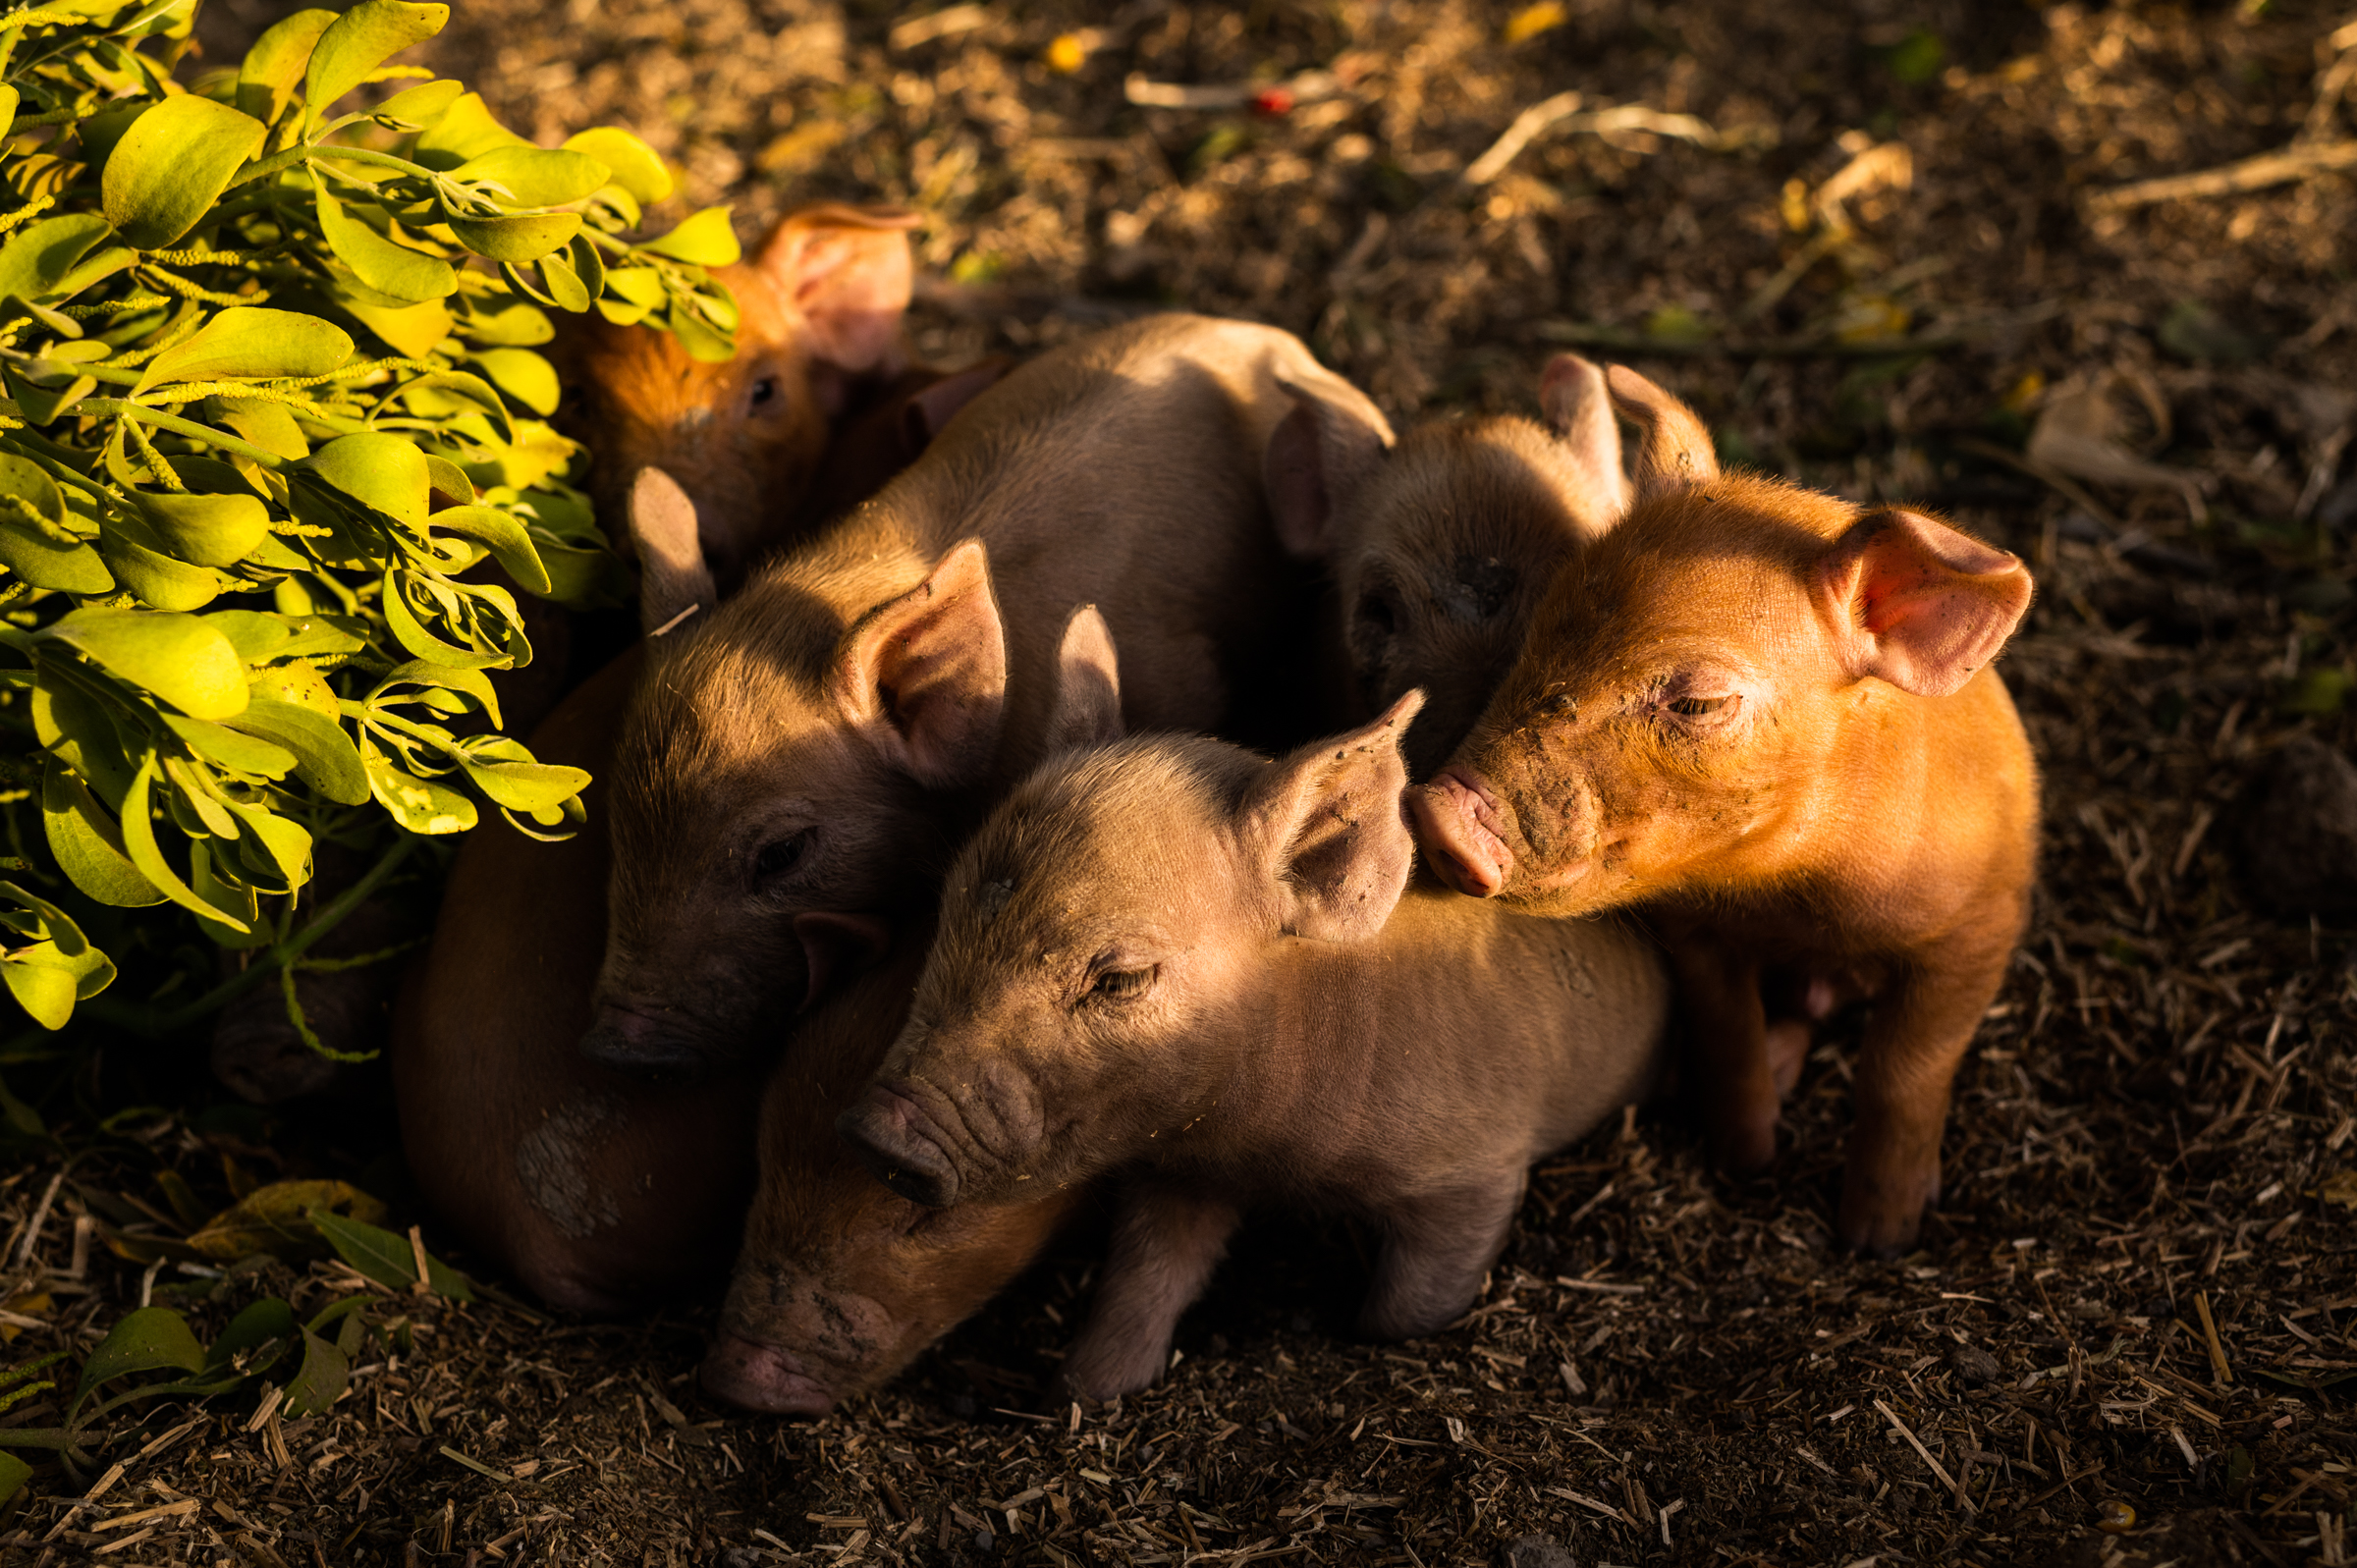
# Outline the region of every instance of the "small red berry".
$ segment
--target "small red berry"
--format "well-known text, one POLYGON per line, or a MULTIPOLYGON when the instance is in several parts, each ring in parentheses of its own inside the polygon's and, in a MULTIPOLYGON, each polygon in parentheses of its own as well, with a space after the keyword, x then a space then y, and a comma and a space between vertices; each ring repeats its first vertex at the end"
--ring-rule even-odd
POLYGON ((1254 112, 1260 115, 1273 118, 1285 115, 1294 106, 1295 100, 1291 91, 1283 85, 1273 85, 1257 90, 1250 102, 1254 112))

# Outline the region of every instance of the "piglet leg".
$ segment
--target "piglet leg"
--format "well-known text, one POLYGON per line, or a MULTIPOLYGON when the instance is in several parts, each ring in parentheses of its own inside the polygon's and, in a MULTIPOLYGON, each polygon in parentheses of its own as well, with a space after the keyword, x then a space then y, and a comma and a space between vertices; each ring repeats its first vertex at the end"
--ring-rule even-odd
POLYGON ((1461 1316, 1479 1292, 1483 1277, 1503 1246, 1526 1184, 1526 1172, 1519 1167, 1494 1180, 1423 1195, 1387 1213, 1385 1240, 1359 1325, 1361 1332, 1375 1339, 1404 1339, 1437 1330, 1461 1316))
POLYGON ((1168 1363, 1172 1337, 1180 1315, 1204 1290, 1241 1217, 1235 1206, 1164 1186, 1141 1183, 1127 1192, 1114 1234, 1104 1273, 1087 1322, 1066 1357, 1059 1379, 1065 1393, 1100 1402, 1147 1387, 1158 1379, 1168 1363))
MULTIPOLYGON (((1715 1164, 1737 1175, 1755 1172, 1773 1162, 1780 1097, 1756 962, 1716 943, 1688 939, 1670 944, 1669 949, 1689 1030, 1696 1090, 1715 1164)), ((1805 1026, 1798 1047, 1805 1056, 1805 1026)), ((1788 1053, 1792 1041, 1778 1041, 1788 1053)))
POLYGON ((1983 1014, 2001 985, 2014 933, 2007 929, 1988 941, 1971 932, 1948 940, 1936 956, 1923 958, 1875 1002, 1856 1064, 1853 1083, 1855 1113, 1838 1215, 1838 1229, 1844 1241, 1869 1255, 1895 1256, 1914 1244, 1924 1207, 1938 1200, 1941 1180, 1940 1148, 1953 1078, 1983 1014))

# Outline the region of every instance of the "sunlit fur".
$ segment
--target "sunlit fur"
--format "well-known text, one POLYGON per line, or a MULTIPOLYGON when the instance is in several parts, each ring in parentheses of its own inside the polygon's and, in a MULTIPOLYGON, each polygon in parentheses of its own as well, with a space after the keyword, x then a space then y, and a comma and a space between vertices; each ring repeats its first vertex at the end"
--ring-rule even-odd
POLYGON ((1355 399, 1292 338, 1271 328, 1180 315, 1148 318, 1078 342, 1014 371, 949 423, 918 461, 863 507, 755 570, 740 593, 663 638, 624 736, 613 804, 615 922, 600 996, 704 1054, 764 1048, 805 996, 807 968, 790 931, 793 915, 816 910, 901 912, 943 865, 942 847, 972 823, 959 813, 1026 773, 1043 751, 1058 636, 1076 605, 1098 604, 1121 653, 1123 712, 1137 727, 1207 729, 1220 722, 1240 679, 1266 680, 1263 652, 1288 613, 1283 566, 1259 492, 1267 433, 1291 406, 1278 379, 1319 378, 1355 399), (917 587, 954 544, 981 538, 1007 647, 998 752, 963 784, 922 790, 896 757, 891 704, 846 708, 844 633, 866 612, 917 587), (763 843, 804 827, 814 830, 803 865, 757 892, 747 874, 763 843))
MULTIPOLYGON (((1788 863, 1790 824, 1830 827, 1846 810, 1839 773, 1827 765, 1854 727, 1878 725, 1891 688, 1848 680, 1832 660, 1831 627, 1805 587, 1815 562, 1862 511, 1773 479, 1731 473, 1640 504, 1621 524, 1566 565, 1534 617, 1525 649, 1460 751, 1509 805, 1501 822, 1515 870, 1501 896, 1537 913, 1574 914, 1630 901, 1672 887, 1689 898, 1755 888, 1806 870, 1788 863), (1738 695, 1739 711, 1718 722, 1681 718, 1667 705, 1693 681, 1695 695, 1738 695), (1548 708, 1568 698, 1568 716, 1548 708)), ((1918 803, 1888 800, 1858 830, 1884 836, 1918 803)))

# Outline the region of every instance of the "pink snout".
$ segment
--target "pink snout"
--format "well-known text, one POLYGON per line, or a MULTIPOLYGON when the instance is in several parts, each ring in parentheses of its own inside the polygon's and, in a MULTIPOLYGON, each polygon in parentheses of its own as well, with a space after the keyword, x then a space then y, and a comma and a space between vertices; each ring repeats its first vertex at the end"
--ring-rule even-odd
POLYGON ((835 1396, 805 1371, 801 1362, 786 1350, 722 1329, 702 1364, 700 1375, 704 1389, 715 1397, 746 1409, 778 1415, 815 1417, 826 1414, 835 1404, 835 1396))
POLYGON ((1465 767, 1444 769, 1431 783, 1411 792, 1410 800, 1419 838, 1432 871, 1453 888, 1475 898, 1495 896, 1512 874, 1514 858, 1503 839, 1497 800, 1479 774, 1465 767))

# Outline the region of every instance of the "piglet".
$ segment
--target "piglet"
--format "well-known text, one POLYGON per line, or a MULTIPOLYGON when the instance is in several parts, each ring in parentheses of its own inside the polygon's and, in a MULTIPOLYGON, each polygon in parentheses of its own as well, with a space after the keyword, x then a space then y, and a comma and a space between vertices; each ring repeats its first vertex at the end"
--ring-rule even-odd
POLYGON ((591 454, 590 489, 600 516, 619 524, 638 469, 659 464, 682 482, 696 514, 701 559, 725 586, 766 547, 820 519, 798 509, 837 431, 871 406, 911 390, 895 384, 910 367, 901 322, 910 297, 913 270, 906 233, 922 221, 911 211, 826 203, 786 216, 753 247, 749 260, 714 270, 740 307, 736 354, 723 362, 696 361, 668 331, 610 323, 595 313, 562 319, 552 351, 567 383, 566 424, 591 454))
POLYGON ((1102 1285, 1062 1374, 1072 1393, 1104 1400, 1147 1385, 1160 1374, 1178 1317, 1202 1289, 1245 1209, 1264 1202, 1352 1214, 1379 1223, 1385 1240, 1360 1325, 1373 1337, 1407 1337, 1441 1327, 1466 1309, 1505 1240, 1533 1162, 1641 1097, 1655 1073, 1668 1006, 1667 977, 1651 945, 1614 923, 1540 920, 1408 882, 1417 851, 1403 817, 1401 736, 1422 696, 1410 692, 1371 726, 1274 762, 1209 737, 1123 739, 1108 643, 1100 643, 1106 675, 1067 691, 1059 732, 1093 744, 1050 762, 1018 786, 958 857, 908 1024, 870 1089, 838 1125, 888 1186, 927 1206, 1020 1204, 1124 1166, 1130 1175, 1102 1285))
POLYGON ((632 494, 643 573, 642 616, 664 635, 636 695, 614 773, 612 919, 597 1018, 583 1046, 597 1059, 641 1072, 685 1073, 775 1044, 797 1013, 874 954, 897 920, 927 908, 954 844, 980 809, 1044 755, 1058 635, 1073 604, 1098 602, 1131 655, 1124 709, 1142 728, 1205 728, 1222 720, 1241 690, 1285 686, 1265 653, 1288 619, 1294 586, 1268 518, 1262 467, 1273 429, 1294 406, 1287 386, 1316 385, 1380 429, 1381 415, 1288 333, 1247 323, 1164 314, 1098 333, 1021 365, 948 420, 921 459, 862 509, 768 563, 717 610, 691 508, 651 470, 632 494))
POLYGON ((902 1027, 925 946, 918 929, 885 962, 852 981, 801 1022, 762 1093, 758 1141, 759 1177, 734 1272, 701 1376, 706 1391, 739 1406, 778 1414, 813 1417, 880 1385, 1021 1272, 1086 1196, 1076 1187, 1042 1191, 1027 1202, 936 1214, 877 1184, 833 1130, 833 1121, 856 1099, 902 1027))
POLYGON ((1625 367, 1612 370, 1615 404, 1644 431, 1634 509, 1603 540, 1572 558, 1547 593, 1518 661, 1457 755, 1413 800, 1419 831, 1433 869, 1463 892, 1538 913, 1576 917, 1640 904, 1669 945, 1691 1020, 1715 1149, 1727 1166, 1753 1169, 1772 1158, 1779 1092, 1796 1076, 1813 1022, 1848 997, 1874 1001, 1853 1082, 1857 1108, 1837 1223, 1849 1243, 1882 1254, 1905 1248, 1939 1188, 1939 1145, 1952 1078, 2027 918, 2038 814, 2037 778, 2027 739, 1993 660, 2025 613, 2033 586, 2021 561, 1917 510, 1860 506, 1764 477, 1720 473, 1707 431, 1687 406, 1625 367))
POLYGON ((1531 612, 1564 559, 1612 525, 1629 502, 1619 435, 1601 369, 1567 352, 1549 360, 1540 385, 1542 423, 1517 415, 1430 420, 1389 445, 1380 429, 1360 424, 1355 407, 1299 388, 1294 411, 1276 429, 1269 457, 1274 518, 1288 551, 1327 567, 1339 598, 1340 637, 1361 714, 1379 713, 1410 689, 1422 688, 1429 699, 1404 746, 1413 776, 1428 777, 1463 738, 1518 652, 1531 612))
MULTIPOLYGON (((604 943, 611 855, 603 784, 644 655, 635 647, 575 690, 529 739, 536 756, 590 771, 589 819, 561 843, 532 842, 502 821, 488 821, 460 844, 430 942, 396 998, 384 995, 390 964, 299 977, 321 1034, 343 1017, 319 1004, 357 997, 390 1017, 393 1073, 406 1150, 417 1184, 477 1258, 497 1263, 552 1306, 615 1312, 694 1291, 724 1278, 754 1180, 757 1075, 725 1069, 695 1084, 651 1085, 580 1056, 604 943)), ((959 405, 1005 370, 996 362, 946 377, 920 376, 838 436, 807 493, 817 505, 856 503, 904 465, 959 405)), ((253 1012, 286 1029, 285 1003, 273 987, 253 1012)), ((297 1062, 333 1066, 296 1039, 285 1048, 297 1062)), ((332 1039, 355 1049, 373 1040, 350 1031, 332 1039)), ((823 1128, 840 1107, 826 1106, 816 1124, 823 1128)), ((898 1022, 873 1041, 879 1053, 898 1022)))
MULTIPOLYGON (((472 1257, 498 1265, 552 1307, 610 1314, 711 1287, 724 1277, 753 1185, 759 1075, 748 1066, 686 1085, 651 1087, 580 1057, 577 1048, 602 948, 608 858, 602 778, 588 789, 589 824, 570 840, 536 843, 498 820, 468 835, 453 866, 430 946, 408 975, 393 1010, 391 1062, 405 1153, 417 1187, 472 1257)), ((603 773, 640 659, 634 650, 576 690, 530 738, 535 756, 603 773)))

